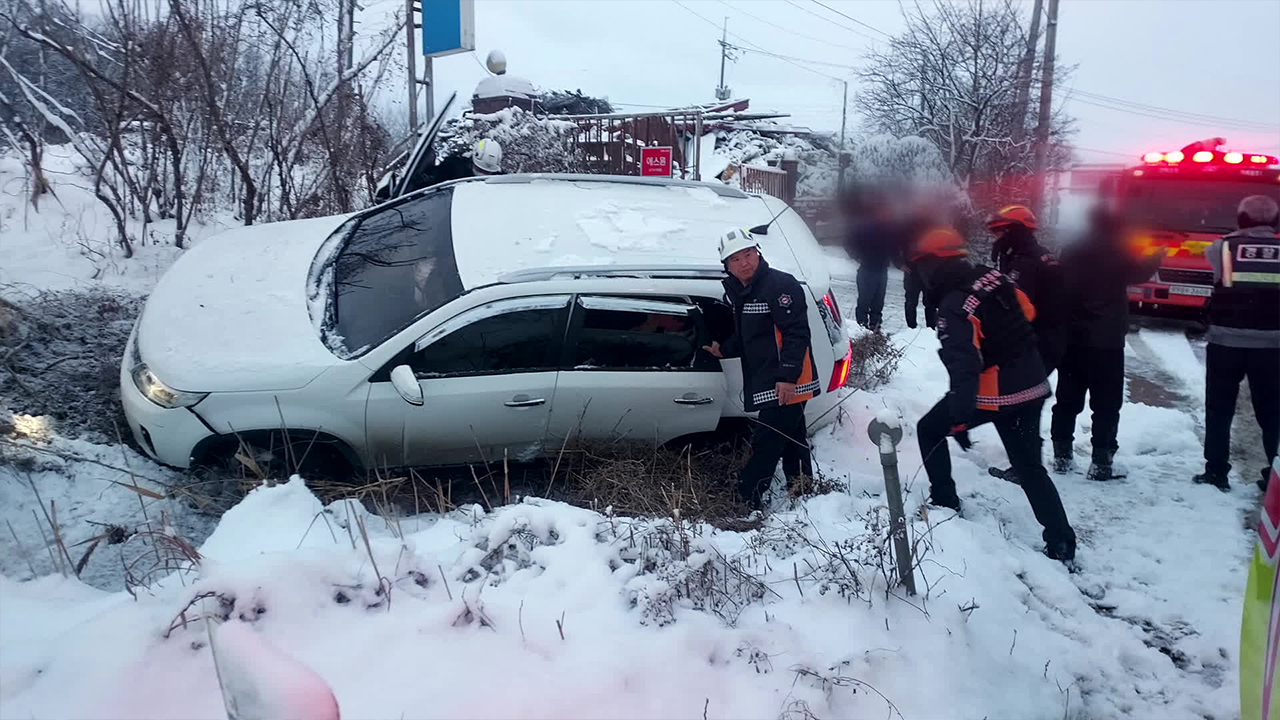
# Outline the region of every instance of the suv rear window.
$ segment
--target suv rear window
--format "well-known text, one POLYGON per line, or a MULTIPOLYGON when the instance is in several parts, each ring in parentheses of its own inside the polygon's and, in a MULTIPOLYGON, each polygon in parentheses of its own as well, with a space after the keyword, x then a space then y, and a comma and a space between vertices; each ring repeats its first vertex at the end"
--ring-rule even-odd
POLYGON ((454 258, 451 224, 452 188, 411 198, 382 208, 357 219, 357 224, 344 226, 348 237, 335 262, 334 329, 348 352, 355 354, 384 340, 407 326, 417 318, 441 306, 464 291, 454 258))

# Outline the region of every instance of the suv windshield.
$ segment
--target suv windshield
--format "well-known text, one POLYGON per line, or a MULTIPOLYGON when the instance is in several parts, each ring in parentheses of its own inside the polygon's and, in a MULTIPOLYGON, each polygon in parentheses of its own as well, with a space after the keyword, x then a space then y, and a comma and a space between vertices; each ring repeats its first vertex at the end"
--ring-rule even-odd
POLYGON ((454 259, 451 229, 452 189, 444 189, 378 209, 345 228, 347 239, 336 259, 334 271, 334 302, 332 326, 342 346, 351 354, 356 354, 402 330, 418 317, 439 307, 464 292, 454 259))
POLYGON ((1133 223, 1158 229, 1187 232, 1224 234, 1236 230, 1236 210, 1240 201, 1250 195, 1274 193, 1280 200, 1280 194, 1275 188, 1256 182, 1178 178, 1174 179, 1153 178, 1126 182, 1122 200, 1125 217, 1133 223))

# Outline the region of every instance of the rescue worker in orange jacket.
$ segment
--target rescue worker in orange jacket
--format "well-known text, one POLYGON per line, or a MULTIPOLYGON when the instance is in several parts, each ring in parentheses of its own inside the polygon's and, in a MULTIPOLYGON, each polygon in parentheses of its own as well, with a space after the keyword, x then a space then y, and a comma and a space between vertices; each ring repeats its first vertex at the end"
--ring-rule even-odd
POLYGON ((752 455, 738 477, 738 496, 755 510, 760 508, 780 459, 789 485, 794 486, 800 476, 812 477, 812 471, 805 416, 806 401, 821 393, 816 364, 811 348, 805 289, 791 274, 769 267, 749 230, 732 230, 720 239, 720 255, 728 274, 723 283, 734 314, 734 332, 723 346, 715 342, 704 348, 718 358, 742 358, 744 411, 760 411, 751 442, 752 455))
POLYGON ((1041 461, 1040 415, 1050 389, 1031 325, 1036 313, 1027 296, 1008 278, 992 268, 970 263, 964 239, 952 228, 936 228, 924 233, 909 250, 908 262, 924 284, 928 295, 938 300, 939 355, 950 376, 950 391, 917 424, 918 441, 931 488, 930 504, 961 510, 945 439, 953 437, 964 451, 971 447, 967 430, 986 423, 994 424, 1035 515, 1042 526, 1046 555, 1068 564, 1075 558, 1076 540, 1055 487, 1041 461))
POLYGON ((1023 205, 1011 205, 1000 209, 988 220, 987 227, 995 237, 992 254, 997 270, 1015 282, 1029 298, 1037 312, 1033 325, 1037 338, 1037 343, 1048 374, 1052 374, 1059 364, 1066 345, 1066 315, 1062 273, 1056 256, 1039 243, 1035 235, 1037 220, 1032 211, 1023 205))

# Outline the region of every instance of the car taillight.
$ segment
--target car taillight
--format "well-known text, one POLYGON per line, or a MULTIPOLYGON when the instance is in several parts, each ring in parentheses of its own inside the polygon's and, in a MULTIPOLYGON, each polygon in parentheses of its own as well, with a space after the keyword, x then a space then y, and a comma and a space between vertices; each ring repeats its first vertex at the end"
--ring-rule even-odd
POLYGON ((829 292, 822 297, 823 302, 831 313, 837 325, 842 325, 842 317, 839 309, 833 294, 829 292))
POLYGON ((848 378, 852 359, 852 347, 850 341, 846 354, 843 359, 837 360, 833 368, 832 376, 828 388, 828 392, 833 392, 844 386, 848 378))

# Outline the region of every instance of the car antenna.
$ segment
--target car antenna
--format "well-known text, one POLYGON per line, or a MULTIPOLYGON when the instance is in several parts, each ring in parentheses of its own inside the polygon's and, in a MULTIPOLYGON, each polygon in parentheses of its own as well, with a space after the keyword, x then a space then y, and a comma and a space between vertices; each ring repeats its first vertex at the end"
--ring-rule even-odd
POLYGON ((790 208, 785 203, 783 209, 777 214, 767 223, 750 228, 748 232, 753 234, 767 235, 769 227, 784 213, 790 208))

